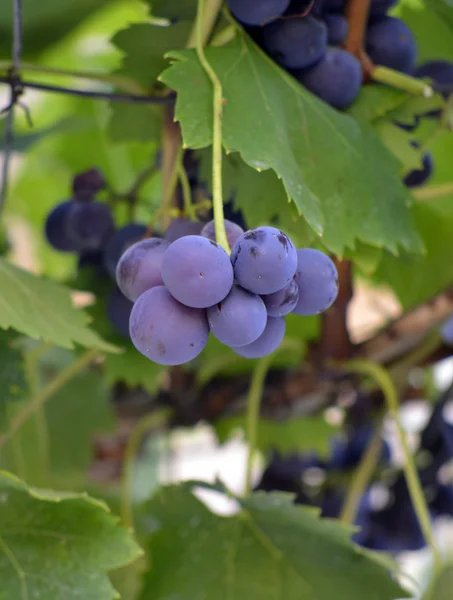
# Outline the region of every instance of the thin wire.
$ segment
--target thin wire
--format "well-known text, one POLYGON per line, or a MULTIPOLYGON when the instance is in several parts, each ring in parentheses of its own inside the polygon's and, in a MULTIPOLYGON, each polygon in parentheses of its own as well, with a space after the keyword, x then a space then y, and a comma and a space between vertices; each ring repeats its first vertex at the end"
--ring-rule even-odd
POLYGON ((4 206, 8 188, 8 177, 10 160, 14 142, 14 108, 22 90, 14 82, 18 80, 22 53, 22 33, 23 29, 22 18, 22 0, 13 0, 13 30, 12 53, 12 66, 10 76, 10 103, 8 107, 5 122, 4 142, 0 197, 0 214, 4 206))
MULTIPOLYGON (((120 94, 116 93, 92 90, 81 90, 79 89, 52 85, 35 82, 20 80, 22 88, 27 88, 54 93, 58 93, 96 99, 103 99, 115 102, 149 104, 159 104, 166 105, 174 102, 174 96, 159 96, 127 94, 120 94)), ((0 76, 0 83, 11 84, 11 79, 8 77, 0 76)))

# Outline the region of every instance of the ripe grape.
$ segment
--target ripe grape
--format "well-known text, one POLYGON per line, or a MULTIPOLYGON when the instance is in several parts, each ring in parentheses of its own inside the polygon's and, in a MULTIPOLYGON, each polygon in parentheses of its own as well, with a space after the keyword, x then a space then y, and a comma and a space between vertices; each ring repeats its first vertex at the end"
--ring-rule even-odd
POLYGON ((112 212, 109 206, 105 204, 97 202, 73 202, 68 212, 67 218, 65 219, 66 233, 78 250, 92 250, 101 249, 112 235, 114 231, 114 224, 112 212))
POLYGON ((308 89, 323 100, 332 106, 340 110, 348 107, 355 99, 359 93, 362 81, 362 70, 359 62, 353 55, 346 51, 339 48, 329 48, 321 61, 309 70, 295 73, 297 79, 308 89))
POLYGON ((338 294, 338 274, 334 262, 325 254, 315 249, 307 248, 297 250, 298 263, 295 278, 297 284, 299 289, 299 298, 296 307, 293 311, 296 314, 307 316, 320 313, 328 309, 334 302, 338 294))
POLYGON ((371 0, 370 10, 369 13, 369 17, 370 21, 375 21, 384 18, 391 7, 392 8, 397 2, 397 0, 371 0))
POLYGON ((453 63, 445 60, 431 60, 419 65, 414 72, 414 76, 421 78, 429 78, 432 82, 434 89, 440 93, 446 98, 453 92, 453 63))
POLYGON ((116 271, 116 276, 118 285, 124 295, 132 301, 134 301, 146 290, 159 285, 163 285, 161 271, 163 258, 166 251, 170 245, 167 241, 160 238, 149 238, 138 242, 129 247, 122 256, 118 264, 116 271))
POLYGON ((171 222, 165 233, 165 239, 171 243, 183 237, 190 235, 199 235, 204 225, 205 224, 199 221, 195 221, 178 217, 171 222))
POLYGON ((284 288, 272 294, 262 296, 262 300, 263 300, 267 310, 267 314, 272 317, 284 316, 293 311, 297 304, 299 295, 299 289, 294 279, 292 279, 284 288))
POLYGON ((406 73, 410 73, 415 65, 417 50, 416 42, 412 33, 408 26, 400 19, 393 17, 386 17, 374 23, 369 27, 366 38, 366 50, 370 58, 375 64, 385 66, 406 73))
MULTIPOLYGON (((233 222, 226 219, 224 220, 227 239, 230 247, 232 247, 236 241, 245 231, 240 226, 233 222)), ((200 235, 216 241, 215 232, 215 224, 214 219, 205 224, 201 231, 200 235)))
MULTIPOLYGON (((413 188, 418 187, 424 184, 429 179, 433 172, 434 164, 432 154, 429 152, 425 152, 422 157, 422 164, 420 168, 414 169, 407 173, 403 180, 404 184, 409 188, 413 188)), ((411 141, 411 145, 416 148, 420 146, 418 142, 415 141, 411 141)))
POLYGON ((118 288, 117 288, 106 297, 106 314, 109 321, 115 331, 123 337, 128 337, 129 333, 129 320, 133 305, 133 303, 124 296, 118 288))
POLYGON ((264 331, 267 321, 267 315, 265 306, 261 298, 257 295, 251 293, 236 285, 232 289, 228 295, 224 300, 208 309, 207 314, 208 320, 212 334, 220 341, 226 345, 233 347, 242 346, 254 342, 264 331))
POLYGON ((282 341, 285 335, 286 323, 284 317, 268 317, 266 326, 262 334, 252 343, 239 347, 235 347, 234 350, 237 354, 249 359, 259 358, 270 354, 278 348, 282 341))
POLYGON ((324 17, 324 21, 326 25, 328 34, 328 44, 335 46, 343 44, 346 39, 348 32, 348 23, 346 19, 343 15, 331 14, 326 14, 324 17))
POLYGON ((323 22, 311 16, 299 19, 289 19, 272 23, 263 28, 263 43, 266 50, 274 59, 278 63, 287 69, 303 69, 311 66, 318 62, 325 54, 327 47, 327 28, 323 22))
MULTIPOLYGON (((354 430, 353 434, 345 440, 340 438, 334 438, 332 442, 332 447, 331 458, 328 467, 335 470, 348 469, 352 469, 358 465, 374 433, 370 426, 364 426, 359 429, 354 430)), ((382 447, 379 460, 382 462, 388 462, 390 458, 390 449, 387 442, 383 441, 382 447)))
POLYGON ((162 278, 169 291, 177 300, 190 307, 197 308, 206 308, 222 301, 229 293, 233 284, 233 270, 228 255, 222 247, 213 241, 201 236, 191 235, 179 239, 172 243, 164 255, 162 265, 162 278))
POLYGON ((262 25, 272 19, 277 18, 283 14, 289 5, 290 0, 227 0, 228 7, 233 15, 244 24, 257 26, 262 25))
POLYGON ((443 325, 440 330, 440 333, 441 337, 445 344, 449 345, 453 345, 453 317, 450 317, 443 325))
POLYGON ((72 187, 74 196, 79 200, 91 200, 94 195, 106 187, 106 183, 105 178, 100 170, 96 168, 93 168, 77 175, 73 178, 72 187))
POLYGON ((130 223, 115 232, 111 237, 106 245, 104 253, 104 261, 106 269, 113 279, 116 279, 116 271, 118 263, 121 257, 126 250, 135 243, 142 239, 147 234, 147 226, 139 223, 130 223))
POLYGON ((104 254, 102 248, 101 250, 89 251, 84 251, 79 254, 78 265, 79 269, 86 267, 92 267, 96 269, 100 274, 105 275, 104 254))
POLYGON ((73 252, 77 250, 77 246, 68 234, 66 226, 67 218, 73 204, 73 202, 69 200, 61 203, 54 207, 47 217, 45 224, 45 233, 48 243, 55 249, 62 252, 73 252))
POLYGON ((231 260, 233 265, 235 278, 242 287, 254 293, 260 294, 271 294, 280 290, 293 278, 297 267, 297 253, 293 244, 286 234, 274 227, 264 226, 246 232, 237 240, 232 249, 231 260))
POLYGON ((185 306, 175 300, 164 286, 156 286, 143 293, 134 304, 130 318, 130 335, 133 343, 139 352, 156 363, 166 365, 177 365, 185 363, 195 358, 204 348, 207 342, 209 334, 209 329, 206 317, 206 311, 185 306))

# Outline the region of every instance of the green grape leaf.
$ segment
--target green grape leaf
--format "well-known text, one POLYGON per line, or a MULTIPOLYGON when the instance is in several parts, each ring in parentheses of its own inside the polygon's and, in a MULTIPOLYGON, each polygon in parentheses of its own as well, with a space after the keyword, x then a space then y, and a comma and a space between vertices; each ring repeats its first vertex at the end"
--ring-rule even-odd
POLYGON ((0 300, 0 328, 6 329, 10 327, 32 338, 40 338, 66 348, 74 348, 74 343, 107 351, 116 351, 115 347, 101 339, 96 333, 88 328, 86 315, 82 311, 76 310, 73 306, 67 289, 60 285, 43 279, 19 268, 12 264, 0 258, 0 279, 1 283, 0 300))
POLYGON ((197 0, 179 0, 177 3, 173 2, 168 2, 168 0, 146 0, 146 2, 150 4, 152 13, 155 16, 170 19, 185 19, 192 20, 196 16, 197 8, 197 0))
POLYGON ((386 116, 390 112, 405 104, 412 96, 407 93, 388 86, 367 85, 363 86, 358 97, 347 111, 348 114, 360 120, 367 121, 372 121, 378 118, 386 116))
POLYGON ((0 472, 0 496, 2 507, 0 514, 0 577, 1 585, 0 596, 2 600, 29 600, 40 597, 49 600, 76 600, 82 597, 86 600, 111 600, 117 595, 107 576, 107 572, 130 562, 140 555, 140 550, 129 531, 120 527, 103 503, 82 495, 40 491, 29 487, 6 472, 0 472))
POLYGON ((108 385, 112 385, 117 382, 121 381, 132 387, 137 386, 141 386, 150 393, 156 393, 161 386, 162 379, 167 371, 166 367, 153 362, 138 352, 132 344, 128 343, 121 354, 112 354, 106 355, 104 363, 104 374, 105 380, 108 385))
POLYGON ((144 526, 149 532, 147 547, 152 557, 152 563, 144 578, 144 586, 139 600, 161 600, 173 598, 183 600, 230 598, 236 600, 333 600, 393 600, 407 596, 403 589, 391 578, 386 567, 371 553, 360 549, 349 541, 351 530, 332 520, 319 518, 316 511, 293 504, 291 495, 279 493, 256 493, 246 499, 237 499, 242 509, 240 513, 227 518, 212 514, 189 490, 192 485, 164 488, 145 506, 144 526))
MULTIPOLYGON (((322 241, 326 248, 341 255, 346 247, 353 248, 357 239, 378 247, 385 247, 396 254, 399 245, 411 251, 421 251, 422 245, 414 228, 408 206, 409 196, 399 178, 397 161, 385 148, 369 125, 357 121, 332 109, 311 94, 261 52, 244 34, 240 33, 237 39, 222 48, 207 48, 207 57, 223 84, 224 103, 223 124, 223 143, 227 152, 238 151, 246 163, 258 170, 273 169, 281 180, 287 193, 310 226, 318 233, 324 230, 322 241)), ((178 93, 175 116, 181 123, 184 141, 187 146, 196 149, 207 147, 212 143, 212 87, 193 51, 175 51, 168 54, 175 62, 159 78, 178 93)), ((274 211, 281 213, 287 208, 277 204, 274 211)))
POLYGON ((27 390, 27 385, 25 375, 23 354, 21 350, 13 345, 17 337, 11 330, 6 331, 0 331, 0 429, 2 431, 7 421, 7 412, 9 403, 23 399, 27 390))
POLYGON ((427 595, 423 597, 423 600, 450 600, 453 586, 453 564, 447 564, 442 569, 435 579, 427 595))
MULTIPOLYGON (((262 418, 258 421, 257 440, 257 447, 264 452, 274 449, 284 454, 295 452, 315 451, 321 455, 327 456, 330 450, 329 443, 330 439, 336 433, 336 428, 328 423, 322 416, 310 417, 306 416, 285 421, 275 421, 262 418)), ((220 443, 226 442, 238 429, 245 432, 246 420, 245 414, 232 417, 227 417, 218 421, 213 424, 220 443)))

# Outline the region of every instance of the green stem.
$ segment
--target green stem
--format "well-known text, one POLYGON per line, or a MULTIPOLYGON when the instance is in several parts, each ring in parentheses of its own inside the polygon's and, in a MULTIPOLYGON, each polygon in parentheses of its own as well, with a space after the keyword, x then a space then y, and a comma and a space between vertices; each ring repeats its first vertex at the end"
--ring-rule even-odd
POLYGON ((340 519, 343 523, 348 524, 354 523, 360 501, 363 494, 370 481, 379 459, 382 450, 381 429, 379 426, 367 447, 365 452, 361 459, 348 490, 347 496, 341 511, 340 519))
POLYGON ((179 165, 178 174, 182 189, 185 215, 189 217, 190 220, 197 221, 197 216, 195 208, 192 202, 192 195, 189 181, 186 170, 183 165, 182 160, 179 165))
POLYGON ((223 205, 222 174, 222 122, 223 106, 222 85, 215 72, 207 60, 203 47, 204 43, 203 30, 205 0, 198 0, 197 21, 196 34, 197 32, 196 49, 199 60, 203 68, 211 82, 213 87, 213 134, 212 157, 213 201, 213 207, 215 226, 216 242, 223 247, 228 254, 230 254, 230 249, 225 229, 223 205))
POLYGON ((422 187, 418 189, 413 189, 412 192, 416 199, 420 201, 429 200, 444 197, 453 194, 453 182, 449 182, 447 183, 439 184, 422 187))
MULTIPOLYGON (((106 73, 98 73, 87 71, 70 70, 52 67, 46 67, 29 63, 21 63, 21 71, 52 75, 72 77, 96 81, 103 83, 108 83, 114 85, 120 89, 133 94, 145 94, 147 90, 134 80, 126 76, 122 75, 106 73)), ((0 70, 8 72, 12 65, 11 61, 0 61, 0 70)))
POLYGON ((396 425, 405 460, 403 468, 411 500, 425 538, 431 549, 436 573, 440 571, 442 563, 440 554, 434 539, 429 512, 415 465, 400 418, 397 392, 389 373, 383 367, 376 363, 368 360, 354 360, 345 364, 344 368, 350 372, 372 377, 382 390, 389 411, 396 425))
POLYGON ((123 523, 127 527, 133 529, 132 488, 134 463, 138 455, 143 438, 149 430, 158 428, 166 424, 172 412, 167 409, 163 409, 146 415, 138 421, 131 434, 125 452, 123 467, 121 490, 121 512, 123 523))
POLYGON ((201 45, 204 46, 208 41, 223 4, 223 0, 208 0, 208 6, 201 11, 201 20, 197 16, 197 21, 192 31, 189 39, 187 43, 187 48, 193 48, 197 47, 199 33, 197 29, 201 29, 200 35, 201 37, 201 45))
POLYGON ((222 30, 218 34, 214 36, 211 42, 211 46, 221 46, 225 45, 234 39, 236 35, 238 28, 236 24, 229 24, 222 30))
POLYGON ((426 82, 382 66, 376 66, 370 73, 371 78, 375 81, 389 85, 415 95, 429 98, 433 96, 434 92, 430 85, 426 82))
POLYGON ((80 358, 63 370, 43 389, 33 397, 16 416, 15 418, 11 420, 11 425, 8 432, 0 437, 0 448, 4 446, 24 424, 31 417, 58 391, 77 374, 92 362, 99 354, 99 350, 93 349, 85 352, 80 358))
POLYGON ((248 454, 246 468, 245 491, 246 496, 250 495, 252 486, 252 471, 254 455, 257 445, 258 427, 261 402, 265 380, 267 374, 274 357, 274 353, 259 360, 254 369, 252 374, 247 401, 246 426, 246 435, 248 446, 248 454))

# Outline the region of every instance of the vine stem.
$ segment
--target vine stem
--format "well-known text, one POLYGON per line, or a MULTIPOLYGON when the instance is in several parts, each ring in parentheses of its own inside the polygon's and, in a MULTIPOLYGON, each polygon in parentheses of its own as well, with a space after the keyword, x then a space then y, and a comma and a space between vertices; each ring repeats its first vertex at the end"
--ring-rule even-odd
POLYGON ((432 552, 435 572, 439 572, 442 566, 442 560, 434 538, 428 509, 413 457, 410 450, 405 433, 400 420, 398 398, 396 389, 390 376, 386 369, 374 362, 365 359, 350 361, 344 364, 344 368, 350 372, 372 377, 382 390, 389 411, 396 425, 405 460, 403 468, 411 500, 425 538, 432 552))
POLYGON ((433 96, 434 92, 431 86, 426 82, 383 66, 375 66, 369 73, 370 78, 378 82, 386 84, 418 96, 429 98, 433 96))
POLYGON ((412 193, 418 201, 424 201, 444 197, 453 194, 453 182, 449 182, 447 183, 439 184, 422 187, 418 189, 413 189, 412 193))
POLYGON ((204 44, 205 0, 198 0, 197 18, 196 25, 196 50, 200 63, 211 82, 213 87, 213 134, 212 157, 213 201, 213 209, 215 225, 216 242, 223 247, 228 254, 230 254, 230 249, 225 229, 223 205, 222 174, 222 128, 223 104, 222 85, 217 75, 207 59, 204 50, 204 44))
POLYGON ((359 58, 364 48, 364 40, 371 0, 348 0, 346 7, 345 14, 349 26, 348 33, 345 45, 345 49, 359 58))
POLYGON ((360 500, 372 476, 378 462, 382 447, 381 432, 381 428, 378 427, 369 443, 350 484, 348 491, 340 516, 340 521, 346 524, 353 524, 356 516, 360 500))
POLYGON ((248 452, 246 468, 245 489, 245 495, 249 496, 252 490, 252 470, 255 451, 257 446, 258 426, 262 396, 266 376, 274 357, 274 353, 260 359, 253 370, 247 401, 246 426, 246 435, 248 446, 248 452))
POLYGON ((125 451, 121 487, 121 512, 123 523, 126 527, 134 528, 133 518, 132 499, 133 469, 143 438, 151 429, 155 429, 164 425, 167 423, 172 411, 168 409, 163 409, 146 415, 138 421, 131 434, 125 451))
POLYGON ((91 349, 84 353, 80 358, 64 369, 40 391, 24 407, 11 422, 9 431, 0 437, 0 448, 4 446, 24 424, 31 417, 36 414, 47 401, 69 381, 93 361, 98 356, 99 351, 95 349, 91 349))

